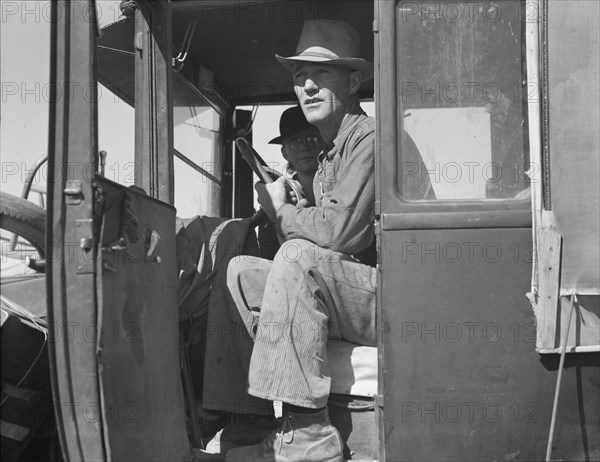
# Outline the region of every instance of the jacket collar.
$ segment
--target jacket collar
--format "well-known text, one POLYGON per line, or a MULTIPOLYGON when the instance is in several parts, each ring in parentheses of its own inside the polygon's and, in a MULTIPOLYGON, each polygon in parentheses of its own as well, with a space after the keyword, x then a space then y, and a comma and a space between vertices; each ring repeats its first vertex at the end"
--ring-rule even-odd
POLYGON ((359 121, 366 117, 366 113, 362 109, 358 103, 346 114, 345 113, 342 123, 334 140, 326 144, 322 151, 318 156, 318 161, 321 162, 325 156, 330 160, 334 157, 337 152, 336 147, 341 146, 351 130, 352 130, 359 121))

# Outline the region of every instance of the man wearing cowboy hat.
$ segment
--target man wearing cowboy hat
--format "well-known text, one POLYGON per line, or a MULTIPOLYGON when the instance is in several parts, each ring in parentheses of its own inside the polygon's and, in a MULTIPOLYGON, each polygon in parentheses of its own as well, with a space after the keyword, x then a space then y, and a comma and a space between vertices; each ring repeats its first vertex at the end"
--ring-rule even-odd
POLYGON ((363 345, 376 346, 375 299, 376 279, 374 236, 375 198, 374 173, 374 121, 360 109, 358 93, 361 83, 373 77, 373 65, 359 57, 359 35, 351 26, 341 21, 307 20, 304 25, 295 56, 276 58, 292 72, 296 95, 307 120, 318 128, 327 145, 319 155, 319 166, 313 182, 315 206, 298 207, 289 202, 283 178, 268 185, 257 183, 258 200, 285 240, 273 261, 233 259, 214 283, 208 323, 222 328, 218 335, 207 335, 204 392, 204 407, 229 411, 231 423, 222 431, 220 452, 226 452, 227 461, 342 461, 343 443, 339 433, 329 420, 327 406, 331 378, 326 349, 327 339, 340 339, 363 345), (262 440, 274 427, 272 404, 274 400, 283 402, 283 426, 262 440))

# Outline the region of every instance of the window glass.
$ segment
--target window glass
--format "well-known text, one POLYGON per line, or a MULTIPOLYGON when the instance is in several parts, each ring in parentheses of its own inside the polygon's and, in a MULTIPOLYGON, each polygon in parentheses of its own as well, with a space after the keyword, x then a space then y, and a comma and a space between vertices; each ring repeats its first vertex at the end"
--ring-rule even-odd
POLYGON ((174 74, 173 85, 174 94, 173 103, 174 146, 177 151, 174 162, 175 186, 175 206, 180 217, 189 217, 199 215, 220 216, 222 168, 222 148, 221 131, 223 120, 220 114, 179 74, 174 74))
POLYGON ((51 1, 25 2, 7 2, 1 1, 0 6, 1 19, 0 30, 0 144, 2 179, 2 191, 21 197, 26 182, 32 181, 32 192, 29 198, 36 203, 43 204, 43 198, 35 190, 45 191, 47 181, 50 175, 46 162, 36 171, 36 162, 47 156, 48 142, 48 121, 49 103, 51 95, 50 76, 50 50, 48 45, 50 38, 51 1))
MULTIPOLYGON (((114 28, 119 28, 124 24, 133 28, 133 24, 128 20, 120 25, 115 23, 124 19, 119 8, 120 2, 113 0, 95 2, 98 25, 102 31, 97 38, 97 72, 96 77, 97 81, 98 139, 98 150, 105 153, 105 157, 99 159, 100 163, 99 169, 107 179, 128 187, 134 185, 135 177, 140 174, 140 166, 135 164, 135 114, 134 103, 136 99, 134 93, 134 58, 133 43, 121 37, 115 41, 114 28)), ((87 96, 90 90, 86 84, 74 84, 87 96)))
POLYGON ((102 84, 97 84, 98 110, 98 148, 100 152, 104 151, 105 157, 100 159, 100 170, 104 172, 105 178, 126 186, 133 186, 136 175, 139 175, 139 168, 135 163, 134 155, 135 123, 135 109, 102 84))
MULTIPOLYGON (((48 44, 50 40, 51 1, 0 1, 0 119, 1 193, 23 198, 42 208, 46 207, 47 180, 54 175, 59 176, 62 172, 49 169, 47 162, 49 101, 51 96, 50 75, 50 50, 48 44)), ((36 273, 25 264, 26 257, 37 259, 41 257, 28 240, 12 233, 4 220, 0 220, 0 272, 2 278, 36 273)), ((16 216, 23 214, 22 206, 9 207, 8 201, 5 205, 16 216)), ((2 294, 10 298, 8 289, 5 294, 3 285, 2 294)))
POLYGON ((175 206, 177 210, 177 216, 183 218, 190 218, 197 215, 220 216, 221 192, 221 186, 206 176, 202 174, 175 156, 174 161, 175 189, 175 206))
POLYGON ((524 171, 528 159, 527 128, 527 99, 527 95, 524 55, 524 20, 519 1, 495 2, 440 2, 430 3, 398 2, 397 9, 398 120, 401 160, 398 164, 398 186, 403 196, 408 200, 435 199, 441 200, 494 199, 521 197, 528 185, 524 171))

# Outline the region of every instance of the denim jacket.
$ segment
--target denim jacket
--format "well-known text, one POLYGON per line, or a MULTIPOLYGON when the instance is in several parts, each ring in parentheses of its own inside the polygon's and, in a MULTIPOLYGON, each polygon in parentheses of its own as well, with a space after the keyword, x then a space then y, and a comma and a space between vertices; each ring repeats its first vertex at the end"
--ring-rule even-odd
POLYGON ((358 106, 355 111, 346 115, 335 139, 327 145, 319 155, 319 167, 313 181, 313 186, 316 205, 312 207, 298 208, 291 204, 285 204, 277 212, 277 226, 281 235, 288 239, 303 238, 313 242, 321 247, 356 256, 361 261, 374 265, 375 250, 374 246, 375 190, 374 175, 375 123, 373 118, 367 116, 358 106))

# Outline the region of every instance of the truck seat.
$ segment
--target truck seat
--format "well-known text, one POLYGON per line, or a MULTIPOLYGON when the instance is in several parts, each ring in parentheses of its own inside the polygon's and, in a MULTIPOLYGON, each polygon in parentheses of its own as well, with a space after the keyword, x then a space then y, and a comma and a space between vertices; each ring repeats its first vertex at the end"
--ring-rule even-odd
POLYGON ((330 389, 331 393, 343 395, 349 395, 365 397, 374 397, 377 393, 378 361, 377 350, 375 347, 363 346, 343 341, 336 340, 327 342, 327 353, 331 371, 331 385, 330 389))

